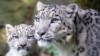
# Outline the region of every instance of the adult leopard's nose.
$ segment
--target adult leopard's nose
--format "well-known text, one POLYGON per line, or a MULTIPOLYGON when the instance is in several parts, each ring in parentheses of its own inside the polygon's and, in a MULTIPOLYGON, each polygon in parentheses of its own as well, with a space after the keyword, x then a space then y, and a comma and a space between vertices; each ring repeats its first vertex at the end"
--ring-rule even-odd
POLYGON ((40 36, 43 36, 46 32, 38 32, 36 33, 40 36))

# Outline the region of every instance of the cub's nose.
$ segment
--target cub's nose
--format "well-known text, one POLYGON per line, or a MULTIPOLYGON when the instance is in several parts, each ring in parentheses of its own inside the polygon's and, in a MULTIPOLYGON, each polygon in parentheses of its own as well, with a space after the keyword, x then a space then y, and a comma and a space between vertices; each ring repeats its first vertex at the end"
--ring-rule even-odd
POLYGON ((27 44, 20 44, 20 47, 24 48, 26 45, 27 44))
POLYGON ((47 32, 37 32, 38 35, 42 36, 47 32))

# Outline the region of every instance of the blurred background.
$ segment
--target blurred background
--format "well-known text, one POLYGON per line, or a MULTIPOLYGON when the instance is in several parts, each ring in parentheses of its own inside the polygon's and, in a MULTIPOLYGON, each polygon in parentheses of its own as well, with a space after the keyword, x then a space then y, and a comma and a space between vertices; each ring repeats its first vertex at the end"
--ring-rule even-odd
MULTIPOLYGON (((22 23, 31 24, 33 23, 34 15, 34 14, 36 10, 36 6, 35 8, 37 1, 41 1, 47 4, 60 4, 67 5, 67 4, 75 2, 76 3, 82 8, 90 8, 100 11, 100 0, 0 0, 0 56, 4 56, 7 52, 9 48, 8 47, 7 43, 6 42, 6 38, 7 38, 5 34, 6 34, 5 30, 5 26, 4 25, 8 23, 14 25, 20 24, 22 23)), ((32 56, 39 56, 37 55, 42 56, 58 56, 57 53, 56 49, 51 46, 48 46, 48 48, 41 48, 34 46, 34 51, 32 56)))

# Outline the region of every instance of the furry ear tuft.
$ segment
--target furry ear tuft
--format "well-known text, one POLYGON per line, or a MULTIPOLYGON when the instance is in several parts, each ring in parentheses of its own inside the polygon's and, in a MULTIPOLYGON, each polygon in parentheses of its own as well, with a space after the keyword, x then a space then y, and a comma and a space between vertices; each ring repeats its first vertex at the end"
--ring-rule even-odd
POLYGON ((78 5, 74 3, 70 4, 66 6, 66 11, 67 11, 69 15, 72 15, 70 17, 72 18, 76 16, 76 14, 78 11, 78 5))
POLYGON ((44 8, 46 5, 40 1, 39 2, 38 0, 37 4, 36 8, 37 6, 37 11, 38 11, 44 8))
POLYGON ((5 26, 6 30, 6 33, 9 34, 13 31, 14 31, 14 27, 10 24, 6 24, 5 26))

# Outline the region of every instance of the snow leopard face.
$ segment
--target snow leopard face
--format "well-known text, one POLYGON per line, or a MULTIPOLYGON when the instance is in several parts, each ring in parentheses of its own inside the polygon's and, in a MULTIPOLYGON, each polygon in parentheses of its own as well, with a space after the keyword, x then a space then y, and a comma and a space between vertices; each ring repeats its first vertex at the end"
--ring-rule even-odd
POLYGON ((27 53, 27 51, 29 51, 31 49, 32 45, 34 42, 34 31, 33 26, 24 24, 20 24, 20 25, 13 26, 9 24, 6 24, 6 30, 7 38, 7 42, 11 50, 12 49, 18 51, 18 52, 27 53))

